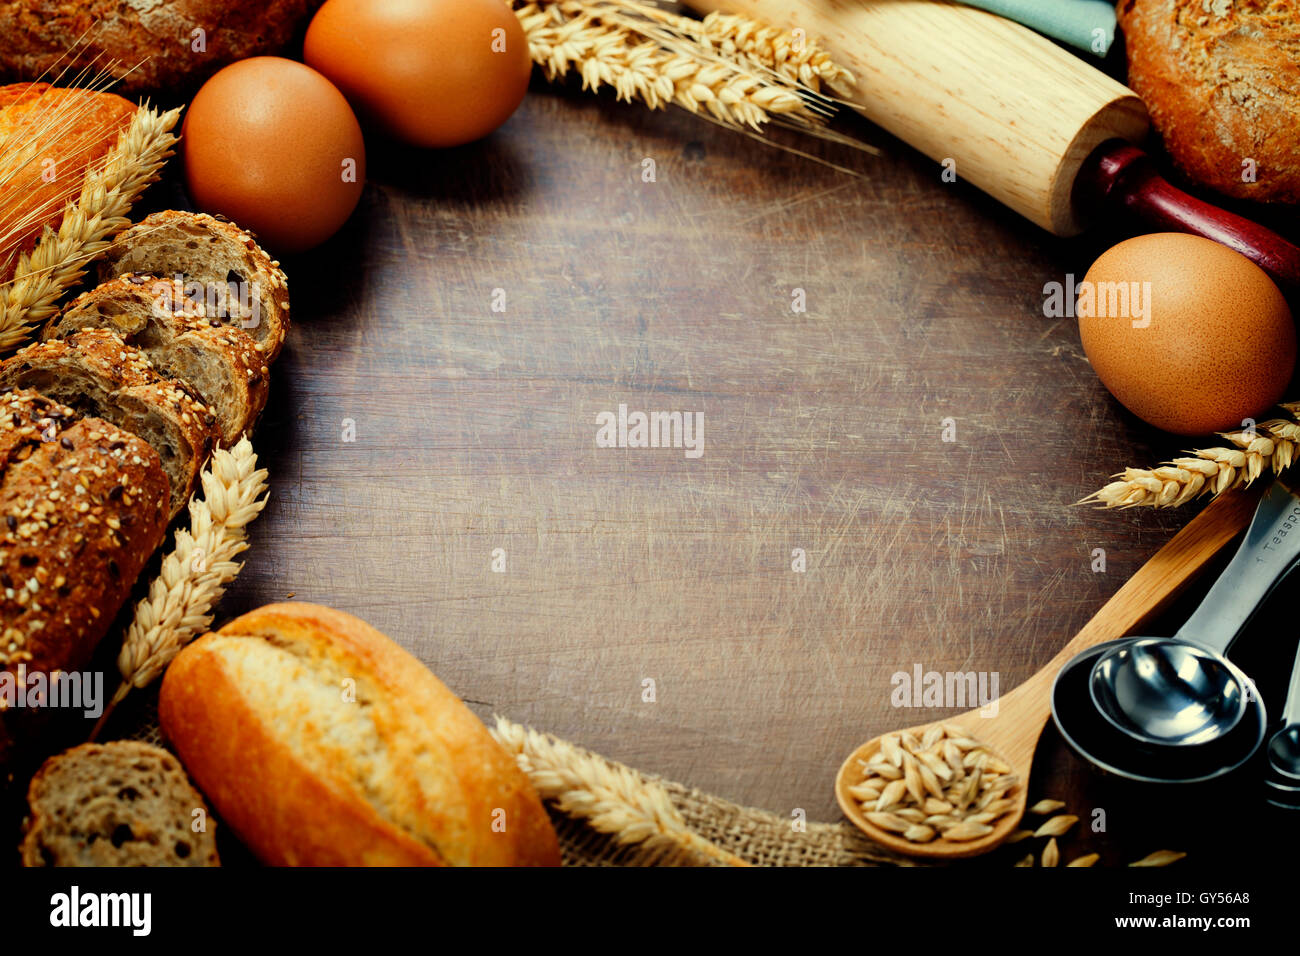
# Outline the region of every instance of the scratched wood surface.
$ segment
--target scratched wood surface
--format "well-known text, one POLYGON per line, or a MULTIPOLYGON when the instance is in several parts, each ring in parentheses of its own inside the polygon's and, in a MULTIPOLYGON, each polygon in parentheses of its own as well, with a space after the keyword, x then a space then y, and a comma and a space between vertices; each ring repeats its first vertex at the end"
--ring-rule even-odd
MULTIPOLYGON (((325 248, 287 263, 296 321, 257 440, 272 477, 272 502, 254 530, 246 570, 222 606, 226 616, 290 595, 356 613, 404 644, 485 717, 498 712, 631 764, 747 804, 836 821, 831 781, 843 756, 866 737, 931 717, 891 706, 891 674, 912 669, 995 672, 1004 691, 1037 669, 1186 518, 1186 514, 1103 513, 1071 506, 1119 466, 1153 461, 1175 449, 1121 411, 1091 374, 1071 320, 1043 317, 1043 282, 1083 273, 1107 237, 1062 242, 1044 234, 864 123, 848 127, 884 150, 878 157, 795 139, 782 140, 855 170, 851 176, 674 112, 659 114, 536 86, 518 115, 485 143, 432 155, 372 144, 366 197, 349 227, 325 248), (630 409, 703 414, 705 452, 596 448, 596 415, 625 403, 630 409), (805 292, 807 312, 791 311, 793 289, 805 292), (792 571, 793 549, 806 551, 806 572, 792 571), (642 182, 644 159, 656 163, 656 182, 642 182), (943 419, 954 420, 956 441, 942 441, 943 419), (1105 549, 1105 573, 1091 569, 1096 548, 1105 549), (492 571, 494 549, 504 549, 505 572, 492 571), (505 312, 492 311, 494 290, 504 290, 505 312)), ((1059 744, 1047 740, 1037 789, 1090 807, 1092 780, 1059 744)), ((1153 850, 1142 814, 1127 813, 1096 846, 1114 864, 1153 850)))

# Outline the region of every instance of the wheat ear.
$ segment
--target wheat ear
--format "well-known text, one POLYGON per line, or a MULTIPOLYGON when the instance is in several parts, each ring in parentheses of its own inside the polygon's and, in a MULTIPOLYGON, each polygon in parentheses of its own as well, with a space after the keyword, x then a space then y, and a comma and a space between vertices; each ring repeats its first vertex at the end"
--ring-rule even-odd
POLYGON ((613 836, 617 845, 641 847, 638 864, 688 864, 702 862, 739 866, 751 865, 746 861, 722 849, 690 830, 663 788, 629 768, 612 765, 600 757, 564 741, 496 716, 493 736, 513 756, 544 800, 552 801, 562 813, 585 820, 594 830, 613 836))
POLYGON ((1187 456, 1173 459, 1153 469, 1128 468, 1114 476, 1116 480, 1097 490, 1078 503, 1096 504, 1104 508, 1156 507, 1161 508, 1181 506, 1205 494, 1217 496, 1228 490, 1248 486, 1263 474, 1279 475, 1292 466, 1300 441, 1300 402, 1281 405, 1293 419, 1271 419, 1246 430, 1218 433, 1234 447, 1216 447, 1190 451, 1187 456))
POLYGON ((34 250, 19 257, 12 279, 0 286, 0 352, 12 350, 27 341, 33 328, 54 314, 63 292, 83 276, 85 265, 107 245, 107 237, 128 225, 130 208, 147 186, 158 178, 158 172, 172 153, 176 138, 171 132, 179 116, 180 109, 160 113, 146 105, 141 106, 103 161, 87 173, 78 199, 66 206, 58 232, 47 227, 34 250))
POLYGON ((248 438, 242 438, 231 450, 217 449, 201 476, 203 497, 192 496, 189 503, 190 527, 176 531, 174 548, 163 560, 160 572, 151 583, 147 595, 138 602, 117 660, 122 681, 109 707, 115 706, 134 688, 144 687, 158 677, 182 648, 212 623, 212 609, 243 566, 234 559, 247 548, 245 527, 259 515, 267 501, 267 470, 257 468, 257 457, 248 438))
POLYGON ((532 58, 550 81, 564 78, 571 71, 581 76, 583 89, 613 88, 618 100, 639 101, 655 110, 672 103, 735 129, 759 130, 774 119, 809 131, 820 131, 834 106, 819 92, 822 82, 844 89, 853 78, 810 42, 738 17, 696 21, 636 0, 512 0, 512 6, 524 29, 532 58))

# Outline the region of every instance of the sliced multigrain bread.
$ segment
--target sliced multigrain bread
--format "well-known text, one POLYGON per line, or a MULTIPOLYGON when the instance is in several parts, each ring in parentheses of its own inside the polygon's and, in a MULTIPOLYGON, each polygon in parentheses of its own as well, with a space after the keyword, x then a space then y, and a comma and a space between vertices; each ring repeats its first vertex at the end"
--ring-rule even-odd
POLYGON ((220 866, 215 838, 216 826, 201 795, 194 789, 177 759, 164 749, 138 741, 117 741, 104 744, 86 743, 46 760, 28 787, 29 810, 20 851, 25 867, 139 866, 220 866))
POLYGON ((73 409, 29 390, 0 394, 0 671, 25 664, 28 671, 77 670, 85 664, 128 595, 136 578, 164 536, 168 513, 168 482, 155 451, 142 440, 101 419, 79 417, 73 409))
POLYGON ((107 329, 80 331, 66 339, 32 344, 0 363, 0 389, 28 388, 68 405, 80 413, 100 417, 141 438, 156 450, 170 482, 170 519, 186 505, 218 436, 215 415, 174 380, 160 377, 144 355, 107 329))
POLYGON ((49 321, 43 333, 44 340, 63 339, 85 329, 106 328, 142 352, 161 375, 182 381, 216 414, 220 427, 222 444, 229 447, 250 430, 266 403, 270 375, 264 356, 246 331, 206 317, 203 303, 186 297, 183 281, 128 274, 108 281, 77 298, 62 314, 49 321))
MULTIPOLYGON (((20 675, 81 670, 89 661, 140 572, 165 535, 169 506, 169 485, 156 453, 147 443, 101 419, 79 418, 74 410, 29 390, 0 394, 0 669, 6 682, 20 675)), ((15 752, 42 732, 43 717, 31 708, 5 709, 10 700, 0 696, 0 778, 15 752)))
POLYGON ((286 278, 278 263, 264 252, 250 233, 223 217, 172 210, 155 213, 115 237, 97 265, 99 282, 130 272, 180 279, 186 283, 188 296, 205 301, 207 316, 241 328, 255 340, 269 366, 278 356, 289 326, 289 300, 286 278))

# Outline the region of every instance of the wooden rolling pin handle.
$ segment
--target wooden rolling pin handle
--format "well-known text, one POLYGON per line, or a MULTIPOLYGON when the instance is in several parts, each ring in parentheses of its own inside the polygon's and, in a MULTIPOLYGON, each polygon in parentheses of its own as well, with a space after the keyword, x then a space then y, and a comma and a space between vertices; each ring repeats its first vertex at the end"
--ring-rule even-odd
POLYGON ((1300 299, 1300 248, 1265 227, 1198 199, 1173 186, 1159 174, 1148 156, 1138 148, 1119 140, 1111 140, 1095 150, 1081 168, 1075 182, 1074 200, 1077 208, 1088 209, 1101 205, 1118 212, 1124 212, 1146 224, 1162 230, 1189 233, 1206 237, 1229 247, 1251 259, 1270 275, 1293 303, 1300 299))

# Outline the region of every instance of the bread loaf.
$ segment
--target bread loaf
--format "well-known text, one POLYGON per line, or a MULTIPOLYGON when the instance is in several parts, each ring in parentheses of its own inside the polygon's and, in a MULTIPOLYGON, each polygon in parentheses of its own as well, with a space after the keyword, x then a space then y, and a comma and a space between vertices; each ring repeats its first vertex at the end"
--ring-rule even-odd
POLYGON ((164 676, 159 703, 160 723, 186 768, 221 817, 264 863, 281 865, 559 865, 556 835, 530 782, 482 724, 429 670, 395 643, 354 616, 305 603, 271 604, 242 616, 182 650, 164 676))
POLYGON ((132 93, 146 91, 187 92, 222 66, 246 57, 275 52, 289 44, 323 0, 84 0, 0 0, 0 73, 16 79, 33 79, 52 67, 71 61, 71 72, 86 67, 105 70, 120 79, 121 89, 132 93))
MULTIPOLYGON (((0 395, 0 670, 11 674, 78 670, 86 665, 153 551, 162 541, 168 517, 168 483, 156 453, 148 444, 101 419, 80 418, 72 409, 28 390, 0 395)), ((0 698, 0 764, 4 764, 17 733, 3 711, 10 701, 0 698)))
POLYGON ((260 350, 243 330, 206 317, 203 303, 187 297, 183 282, 129 274, 108 281, 77 298, 65 311, 47 324, 42 337, 46 340, 66 338, 84 329, 107 328, 141 351, 159 373, 184 383, 217 416, 222 444, 228 448, 250 429, 265 405, 269 384, 269 371, 260 350))
POLYGON ((169 520, 186 505, 217 437, 215 415, 173 380, 160 377, 142 353, 129 346, 110 330, 97 329, 78 332, 67 339, 32 344, 0 363, 0 389, 29 388, 67 404, 82 413, 96 415, 147 441, 157 452, 170 483, 169 520))
POLYGON ((220 866, 215 840, 216 827, 201 796, 191 785, 177 760, 163 748, 136 741, 116 741, 104 744, 86 743, 48 759, 30 781, 28 792, 29 811, 20 850, 25 867, 138 866, 220 866))
POLYGON ((1126 42, 1129 86, 1142 98, 1175 163, 1190 179, 1231 196, 1269 202, 1300 203, 1300 3, 1251 0, 1120 0, 1117 11, 1126 42))
POLYGON ((128 273, 148 274, 191 283, 206 305, 206 317, 242 328, 257 343, 268 366, 278 357, 289 326, 289 301, 286 278, 277 261, 271 259, 257 244, 253 236, 225 218, 174 210, 157 212, 116 236, 97 265, 99 282, 128 273))
MULTIPOLYGON (((20 254, 31 251, 46 225, 57 229, 67 202, 79 196, 85 173, 106 156, 137 110, 135 105, 117 95, 81 89, 54 88, 44 83, 23 83, 0 87, 0 209, 0 283, 9 278, 20 254)), ((10 41, 0 12, 0 49, 10 41)))

